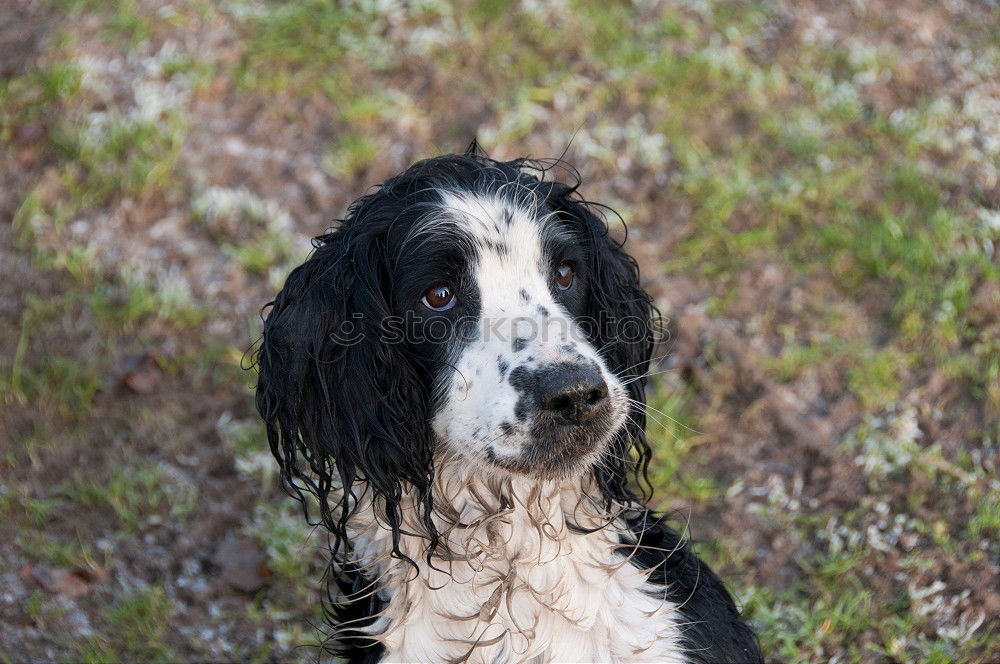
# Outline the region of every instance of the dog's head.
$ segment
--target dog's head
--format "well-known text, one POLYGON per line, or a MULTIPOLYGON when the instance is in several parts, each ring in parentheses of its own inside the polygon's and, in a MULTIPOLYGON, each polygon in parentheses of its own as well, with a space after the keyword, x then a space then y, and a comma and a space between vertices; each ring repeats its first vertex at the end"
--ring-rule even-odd
MULTIPOLYGON (((528 161, 499 162, 474 152, 421 161, 353 204, 339 229, 316 239, 314 254, 288 277, 267 318, 258 358, 257 406, 267 425, 269 440, 288 484, 319 494, 324 505, 332 489, 346 493, 361 482, 381 501, 379 515, 398 535, 400 498, 407 489, 418 494, 431 537, 432 481, 436 463, 462 464, 469 473, 525 475, 545 479, 592 473, 606 499, 628 498, 627 477, 646 463, 649 455, 643 432, 644 378, 652 345, 650 297, 639 287, 637 265, 608 234, 606 223, 576 194, 576 187, 545 179, 546 172, 528 161)), ((341 535, 350 507, 347 499, 327 522, 341 535)))

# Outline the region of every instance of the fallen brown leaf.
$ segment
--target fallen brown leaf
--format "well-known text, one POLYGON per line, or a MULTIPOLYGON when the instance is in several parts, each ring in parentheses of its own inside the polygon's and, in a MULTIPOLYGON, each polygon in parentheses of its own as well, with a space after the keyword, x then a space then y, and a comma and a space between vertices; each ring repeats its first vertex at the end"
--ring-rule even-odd
POLYGON ((37 566, 26 566, 21 569, 20 574, 21 578, 27 581, 32 581, 48 592, 71 598, 83 596, 91 591, 92 586, 106 581, 108 577, 108 571, 100 567, 75 568, 71 569, 53 568, 42 565, 37 566))
POLYGON ((131 358, 126 363, 126 369, 122 377, 122 383, 135 392, 141 394, 149 394, 153 392, 162 377, 162 373, 157 364, 157 355, 151 351, 147 351, 140 356, 131 358))
POLYGON ((266 564, 266 554, 255 539, 229 533, 218 547, 213 557, 213 562, 221 569, 220 578, 235 589, 250 593, 257 591, 264 585, 271 573, 266 564))

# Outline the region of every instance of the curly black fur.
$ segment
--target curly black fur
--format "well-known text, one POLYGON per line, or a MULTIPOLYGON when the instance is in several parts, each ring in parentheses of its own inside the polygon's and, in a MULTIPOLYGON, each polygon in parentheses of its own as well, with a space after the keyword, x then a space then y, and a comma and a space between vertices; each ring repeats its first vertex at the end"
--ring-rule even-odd
POLYGON ((683 632, 689 660, 694 664, 750 664, 764 661, 754 632, 741 618, 734 601, 717 575, 695 555, 690 546, 679 534, 667 526, 663 518, 650 511, 645 511, 628 517, 627 522, 636 539, 619 551, 624 556, 630 556, 633 564, 641 568, 651 569, 650 581, 663 589, 666 598, 677 605, 688 622, 683 632))

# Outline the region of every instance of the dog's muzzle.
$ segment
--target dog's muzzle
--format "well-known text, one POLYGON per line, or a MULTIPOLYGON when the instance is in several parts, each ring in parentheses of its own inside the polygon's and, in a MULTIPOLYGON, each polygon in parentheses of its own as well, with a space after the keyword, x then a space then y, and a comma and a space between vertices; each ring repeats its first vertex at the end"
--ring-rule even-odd
POLYGON ((510 382, 520 395, 514 412, 519 422, 528 432, 527 440, 516 454, 503 454, 491 449, 488 453, 489 460, 510 471, 541 476, 556 476, 568 474, 594 460, 610 438, 615 420, 615 408, 609 396, 609 388, 597 364, 588 360, 557 362, 530 369, 521 366, 511 371, 510 382))

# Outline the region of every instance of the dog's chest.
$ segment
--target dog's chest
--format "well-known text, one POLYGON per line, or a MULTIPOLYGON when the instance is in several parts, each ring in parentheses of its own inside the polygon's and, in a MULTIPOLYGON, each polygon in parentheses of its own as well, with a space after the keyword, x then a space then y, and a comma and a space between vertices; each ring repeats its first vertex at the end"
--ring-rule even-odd
POLYGON ((682 662, 683 658, 679 643, 682 618, 676 606, 663 598, 663 588, 646 583, 647 572, 636 568, 616 550, 622 546, 609 528, 586 534, 571 532, 562 523, 541 522, 524 510, 513 510, 502 518, 495 518, 468 529, 457 529, 448 534, 450 551, 461 553, 454 560, 436 562, 437 571, 422 563, 418 578, 410 567, 408 582, 395 584, 381 625, 387 629, 381 637, 386 647, 385 661, 554 662, 682 662))

